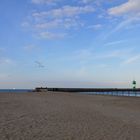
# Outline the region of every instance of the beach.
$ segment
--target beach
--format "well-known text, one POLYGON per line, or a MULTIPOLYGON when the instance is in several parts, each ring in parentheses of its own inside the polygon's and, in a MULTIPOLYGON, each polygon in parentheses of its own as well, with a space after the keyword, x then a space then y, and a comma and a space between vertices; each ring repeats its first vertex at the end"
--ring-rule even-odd
POLYGON ((140 140, 140 97, 126 97, 103 95, 85 95, 76 93, 60 92, 51 92, 47 92, 35 93, 0 93, 0 140, 140 140))

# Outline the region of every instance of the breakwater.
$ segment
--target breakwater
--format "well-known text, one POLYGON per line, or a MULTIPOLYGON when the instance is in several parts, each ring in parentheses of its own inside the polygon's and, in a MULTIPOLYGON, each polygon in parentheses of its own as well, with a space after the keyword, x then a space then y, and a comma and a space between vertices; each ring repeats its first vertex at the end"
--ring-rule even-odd
POLYGON ((93 94, 104 95, 108 95, 123 96, 140 96, 140 88, 135 89, 125 88, 46 88, 48 87, 44 88, 40 87, 42 88, 36 88, 36 90, 34 91, 41 92, 51 91, 64 92, 76 92, 84 94, 93 94))
POLYGON ((140 88, 135 89, 131 89, 127 88, 129 89, 123 88, 47 88, 49 92, 50 91, 56 91, 60 92, 58 91, 63 92, 140 92, 140 88))
POLYGON ((118 88, 120 89, 116 88, 50 88, 47 90, 51 91, 64 92, 75 92, 83 94, 98 95, 106 95, 121 96, 131 96, 140 97, 140 89, 126 89, 122 88, 124 89, 120 88, 122 89, 118 88))

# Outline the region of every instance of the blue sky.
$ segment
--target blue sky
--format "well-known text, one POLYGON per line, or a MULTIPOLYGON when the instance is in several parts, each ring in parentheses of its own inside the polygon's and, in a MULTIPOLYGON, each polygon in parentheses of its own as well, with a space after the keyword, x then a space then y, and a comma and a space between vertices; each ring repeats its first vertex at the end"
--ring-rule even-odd
POLYGON ((1 0, 0 9, 0 88, 33 88, 37 86, 62 87, 131 87, 131 81, 135 78, 140 88, 140 76, 139 72, 140 68, 140 0, 70 0, 72 1, 64 0, 11 0, 13 1, 5 0, 1 0))

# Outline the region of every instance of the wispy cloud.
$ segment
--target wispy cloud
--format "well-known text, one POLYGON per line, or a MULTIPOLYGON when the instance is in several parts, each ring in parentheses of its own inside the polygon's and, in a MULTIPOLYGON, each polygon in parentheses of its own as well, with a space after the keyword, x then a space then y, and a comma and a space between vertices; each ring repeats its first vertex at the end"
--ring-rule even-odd
POLYGON ((62 38, 66 37, 67 34, 65 33, 60 33, 46 32, 40 32, 38 36, 39 38, 44 39, 52 39, 50 40, 57 39, 64 39, 62 38))
POLYGON ((30 51, 37 49, 38 47, 34 45, 30 44, 31 45, 27 45, 23 47, 25 49, 23 50, 30 51))
POLYGON ((98 59, 104 59, 117 58, 121 58, 124 53, 124 52, 121 51, 123 50, 112 50, 114 51, 109 51, 102 53, 99 54, 95 57, 98 59))
POLYGON ((60 18, 69 17, 78 16, 79 14, 90 13, 88 12, 93 12, 96 10, 92 7, 94 6, 87 6, 89 5, 85 6, 73 6, 65 5, 67 6, 63 6, 62 8, 53 9, 49 11, 39 12, 33 13, 33 16, 36 18, 44 18, 42 17, 47 18, 45 17, 54 18, 60 18))
MULTIPOLYGON (((49 10, 40 10, 36 12, 33 12, 30 16, 29 20, 23 22, 22 25, 22 26, 26 28, 27 26, 30 30, 31 29, 38 33, 37 34, 39 38, 47 39, 51 39, 53 38, 57 39, 61 39, 65 37, 64 33, 68 34, 68 30, 74 30, 79 28, 84 27, 84 21, 80 19, 81 15, 84 15, 88 13, 93 13, 95 10, 94 6, 90 5, 62 5, 61 7, 57 7, 49 8, 49 10)), ((35 3, 55 2, 58 4, 59 0, 51 1, 37 0, 31 1, 35 3)), ((99 24, 98 27, 97 26, 93 28, 98 28, 99 28, 99 24)))
POLYGON ((112 8, 109 9, 108 12, 110 15, 116 15, 114 16, 125 14, 131 13, 135 13, 140 12, 140 1, 138 0, 128 0, 128 1, 118 6, 116 6, 112 8))
POLYGON ((114 16, 115 18, 120 17, 122 18, 118 25, 116 25, 116 26, 111 33, 111 34, 116 32, 122 29, 127 29, 129 25, 130 27, 130 25, 133 26, 131 25, 135 26, 136 23, 140 21, 140 1, 138 0, 128 0, 128 2, 126 2, 118 6, 113 7, 109 9, 108 8, 108 13, 110 16, 114 16))
POLYGON ((106 43, 104 46, 116 46, 116 45, 124 43, 128 41, 129 40, 123 39, 125 40, 119 40, 106 43))
POLYGON ((98 59, 102 59, 115 58, 124 58, 131 55, 134 51, 135 53, 135 48, 133 47, 129 48, 122 48, 108 49, 103 51, 99 51, 87 48, 88 49, 82 49, 78 51, 75 52, 75 56, 79 59, 84 59, 82 60, 87 59, 94 59, 94 60, 98 59))
POLYGON ((136 63, 140 61, 140 55, 134 55, 136 56, 132 56, 128 58, 124 61, 123 60, 123 64, 132 64, 136 63))
POLYGON ((32 0, 32 3, 37 4, 44 4, 51 5, 55 5, 57 1, 60 1, 58 0, 32 0))
POLYGON ((21 26, 24 27, 29 27, 30 26, 29 22, 25 21, 22 23, 21 22, 21 26))
POLYGON ((62 29, 69 29, 73 27, 74 28, 80 27, 84 25, 77 19, 67 18, 63 19, 56 19, 49 21, 44 22, 46 23, 39 23, 35 24, 34 28, 35 27, 37 29, 44 30, 42 29, 48 30, 59 29, 57 28, 62 29))
MULTIPOLYGON (((86 4, 93 4, 98 6, 102 3, 103 3, 104 0, 79 0, 81 3, 86 4)), ((108 2, 109 2, 109 0, 105 0, 108 2)))
POLYGON ((115 32, 116 32, 122 29, 126 29, 129 28, 127 27, 131 25, 135 26, 135 22, 136 23, 140 21, 140 14, 138 14, 131 17, 128 17, 118 24, 114 30, 112 31, 115 32))
POLYGON ((101 24, 93 24, 95 25, 90 25, 86 28, 90 29, 97 30, 102 28, 104 26, 101 24))
MULTIPOLYGON (((74 60, 79 62, 79 64, 84 65, 88 65, 86 64, 90 65, 96 63, 94 62, 99 62, 106 61, 107 63, 111 61, 117 60, 120 64, 124 61, 127 61, 125 60, 131 57, 129 56, 133 56, 131 55, 135 53, 134 52, 133 48, 126 48, 128 49, 124 48, 122 49, 118 48, 118 49, 109 50, 105 50, 100 52, 95 50, 88 49, 84 49, 77 51, 74 53, 72 58, 70 59, 74 59, 74 60)), ((107 65, 108 64, 102 65, 101 63, 100 67, 106 67, 107 65)), ((96 65, 98 68, 99 66, 98 64, 98 66, 96 65)))

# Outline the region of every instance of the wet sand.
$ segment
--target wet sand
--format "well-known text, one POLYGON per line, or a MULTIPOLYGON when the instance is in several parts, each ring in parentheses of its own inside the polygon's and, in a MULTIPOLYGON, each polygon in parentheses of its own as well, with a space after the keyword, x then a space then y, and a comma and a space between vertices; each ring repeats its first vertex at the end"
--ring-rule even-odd
POLYGON ((140 140, 140 97, 119 97, 111 96, 89 95, 85 95, 74 93, 66 93, 49 92, 45 93, 0 93, 0 140, 140 140))

